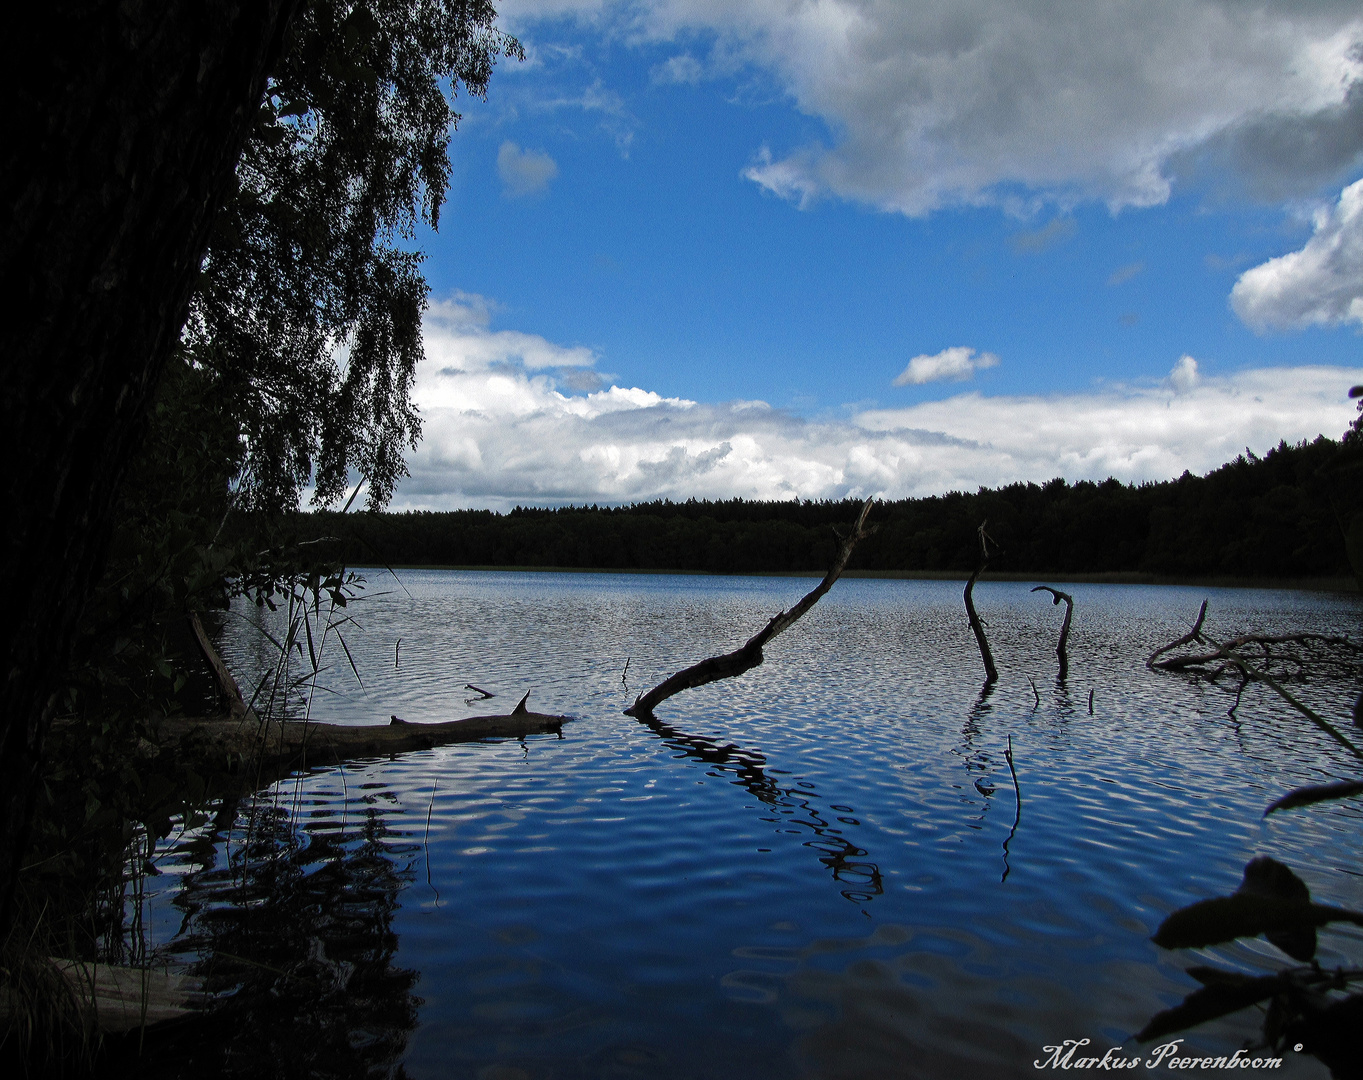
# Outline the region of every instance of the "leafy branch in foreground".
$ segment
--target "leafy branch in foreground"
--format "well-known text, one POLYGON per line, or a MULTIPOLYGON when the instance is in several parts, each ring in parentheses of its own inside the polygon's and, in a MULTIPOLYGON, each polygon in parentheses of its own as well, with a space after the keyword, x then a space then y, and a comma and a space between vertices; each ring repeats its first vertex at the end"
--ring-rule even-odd
POLYGON ((1254 976, 1207 966, 1189 967, 1188 974, 1202 984, 1179 1004, 1156 1015, 1135 1037, 1145 1042, 1267 1002, 1263 1032, 1266 1044, 1280 1051, 1288 1043, 1318 1057, 1339 1077, 1356 1068, 1356 1033, 1363 1018, 1363 994, 1350 989, 1363 982, 1363 970, 1344 968, 1324 970, 1315 959, 1318 928, 1339 921, 1363 926, 1363 913, 1313 902, 1307 885, 1284 864, 1264 855, 1247 863, 1241 885, 1232 895, 1200 901, 1168 915, 1152 939, 1164 948, 1200 948, 1261 935, 1293 959, 1307 965, 1286 969, 1272 975, 1254 976))

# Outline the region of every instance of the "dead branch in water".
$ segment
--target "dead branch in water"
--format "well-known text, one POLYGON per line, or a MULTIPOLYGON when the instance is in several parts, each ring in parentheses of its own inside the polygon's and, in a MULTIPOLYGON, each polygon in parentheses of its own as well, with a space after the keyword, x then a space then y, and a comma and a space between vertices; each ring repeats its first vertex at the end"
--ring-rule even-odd
POLYGON ((234 719, 256 719, 254 712, 245 701, 238 685, 208 637, 198 613, 191 610, 187 617, 191 633, 212 674, 216 687, 228 706, 230 716, 234 719))
POLYGON ((1074 606, 1072 596, 1048 586, 1040 585, 1031 590, 1032 592, 1043 591, 1049 592, 1053 597, 1053 605, 1059 605, 1063 599, 1066 605, 1066 611, 1056 651, 1059 667, 1059 678, 1063 680, 1067 678, 1068 668, 1067 642, 1071 626, 1074 606))
POLYGON ((986 684, 996 683, 999 677, 985 633, 982 623, 973 604, 973 589, 976 582, 987 566, 989 561, 988 543, 991 539, 986 532, 987 519, 978 528, 981 551, 981 560, 977 568, 968 580, 964 592, 964 601, 969 621, 981 653, 986 672, 986 684))
POLYGON ((1147 668, 1169 671, 1190 671, 1219 661, 1222 666, 1212 673, 1196 672, 1214 681, 1225 669, 1232 668, 1240 673, 1243 681, 1237 696, 1237 707, 1246 682, 1259 682, 1270 688, 1301 714, 1358 758, 1363 759, 1363 752, 1345 737, 1330 723, 1290 692, 1268 671, 1254 664, 1287 659, 1303 667, 1299 657, 1273 657, 1270 646, 1286 643, 1343 647, 1358 653, 1361 648, 1347 638, 1305 633, 1285 635, 1241 635, 1222 644, 1200 632, 1208 607, 1204 599, 1197 620, 1190 633, 1155 651, 1147 660, 1147 668), (1155 658, 1194 641, 1211 651, 1171 657, 1161 660, 1155 658), (1241 650, 1250 645, 1259 646, 1263 656, 1248 657, 1241 650))
POLYGON ((1203 640, 1199 634, 1207 613, 1208 601, 1203 600, 1198 616, 1189 633, 1186 634, 1172 642, 1155 650, 1147 659, 1146 664, 1147 668, 1153 670, 1156 665, 1156 658, 1163 654, 1191 643, 1203 640))
POLYGON ((763 663, 763 646, 796 622, 831 588, 843 571, 856 544, 875 530, 865 523, 874 500, 867 499, 849 533, 840 537, 840 544, 830 569, 819 584, 790 609, 777 614, 739 649, 729 653, 709 658, 674 674, 648 692, 639 696, 631 707, 624 710, 625 714, 642 720, 651 716, 655 707, 681 691, 739 675, 763 663))
POLYGON ((1005 756, 1015 788, 1015 820, 1008 836, 1005 840, 1003 846, 1003 852, 1005 868, 1000 883, 1004 882, 1009 874, 1011 869, 1009 862, 1009 846, 1015 835, 1020 823, 1020 812, 1021 802, 1020 787, 1014 763, 1014 759, 1011 741, 1011 732, 1007 737, 1007 745, 1005 751, 1005 756))

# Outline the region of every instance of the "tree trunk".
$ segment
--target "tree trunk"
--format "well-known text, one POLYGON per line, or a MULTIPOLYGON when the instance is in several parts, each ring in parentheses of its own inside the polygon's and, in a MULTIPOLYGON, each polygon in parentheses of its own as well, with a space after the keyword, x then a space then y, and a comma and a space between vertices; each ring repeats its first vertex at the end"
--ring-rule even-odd
POLYGON ((0 290, 12 315, 0 323, 0 350, 5 366, 0 432, 3 447, 7 610, 0 628, 5 664, 0 695, 0 934, 6 929, 18 861, 22 855, 43 741, 84 604, 103 565, 117 488, 139 434, 144 407, 179 336, 214 218, 234 182, 235 167, 298 0, 135 0, 123 3, 61 0, 30 6, 6 28, 11 91, 0 170, 0 290))

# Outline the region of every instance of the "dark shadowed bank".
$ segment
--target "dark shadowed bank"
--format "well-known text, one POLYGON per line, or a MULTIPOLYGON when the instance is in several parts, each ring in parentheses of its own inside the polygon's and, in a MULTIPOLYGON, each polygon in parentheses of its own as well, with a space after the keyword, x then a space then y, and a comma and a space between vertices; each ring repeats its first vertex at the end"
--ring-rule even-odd
MULTIPOLYGON (((990 562, 991 576, 1046 574, 1144 582, 1188 579, 1293 583, 1325 581, 1348 588, 1354 581, 1349 555, 1363 550, 1363 497, 1358 446, 1323 438, 1293 446, 1284 443, 1262 457, 1246 454, 1205 476, 1142 484, 1051 481, 885 503, 876 513, 880 529, 858 546, 847 572, 964 577, 975 567, 978 525, 985 520, 1000 549, 990 562)), ((854 518, 858 500, 763 502, 738 500, 651 502, 619 507, 517 508, 506 514, 481 511, 298 515, 295 526, 301 536, 335 535, 350 565, 548 568, 726 573, 823 573, 838 543, 831 527, 854 518)))

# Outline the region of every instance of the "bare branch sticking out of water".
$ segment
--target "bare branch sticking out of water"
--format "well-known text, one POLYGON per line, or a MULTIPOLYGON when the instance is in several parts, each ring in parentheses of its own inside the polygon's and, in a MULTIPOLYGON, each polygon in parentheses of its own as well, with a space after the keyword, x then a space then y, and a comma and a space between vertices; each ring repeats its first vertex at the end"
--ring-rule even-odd
POLYGON ((763 646, 796 622, 830 589, 843 572, 856 544, 875 530, 865 524, 874 500, 867 499, 849 533, 842 537, 831 567, 819 584, 790 609, 777 614, 739 649, 729 653, 711 657, 674 674, 657 686, 638 697, 632 706, 624 710, 625 714, 641 720, 652 716, 654 708, 679 692, 723 679, 735 677, 761 664, 764 659, 763 646))
POLYGON ((1088 709, 1089 715, 1094 715, 1094 703, 1095 691, 1091 688, 1088 699, 1088 709))
POLYGON ((472 684, 466 684, 465 689, 471 690, 481 695, 485 699, 491 698, 497 696, 472 684))
POLYGON ((1238 670, 1244 680, 1259 682, 1269 687, 1295 709, 1355 756, 1363 760, 1363 752, 1326 720, 1286 689, 1267 671, 1255 666, 1240 650, 1249 645, 1259 645, 1264 651, 1264 656, 1252 659, 1272 660, 1267 646, 1289 642, 1305 644, 1315 642, 1358 649, 1349 639, 1312 634, 1272 635, 1243 635, 1221 644, 1200 631, 1208 608, 1204 599, 1197 621, 1190 633, 1151 654, 1146 666, 1153 670, 1183 671, 1221 661, 1238 670), (1176 648, 1195 642, 1205 645, 1211 652, 1171 657, 1162 661, 1155 658, 1176 648))
POLYGON ((981 560, 977 568, 968 580, 964 592, 964 601, 970 625, 978 644, 986 671, 986 684, 996 683, 999 677, 982 623, 973 604, 973 587, 989 563, 989 553, 988 546, 990 539, 986 531, 987 519, 979 526, 978 531, 981 550, 981 560))
POLYGON ((1048 586, 1040 585, 1031 590, 1032 592, 1043 591, 1049 592, 1053 597, 1053 605, 1059 605, 1063 599, 1066 605, 1066 611, 1056 651, 1059 667, 1059 677, 1062 681, 1066 679, 1068 674, 1068 664, 1067 643, 1072 621, 1074 605, 1072 596, 1048 586))
POLYGON ((1197 618, 1190 632, 1170 643, 1155 650, 1147 659, 1146 664, 1147 668, 1153 670, 1157 659, 1161 655, 1196 641, 1203 641, 1200 632, 1207 613, 1208 601, 1204 599, 1197 618))

